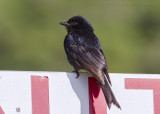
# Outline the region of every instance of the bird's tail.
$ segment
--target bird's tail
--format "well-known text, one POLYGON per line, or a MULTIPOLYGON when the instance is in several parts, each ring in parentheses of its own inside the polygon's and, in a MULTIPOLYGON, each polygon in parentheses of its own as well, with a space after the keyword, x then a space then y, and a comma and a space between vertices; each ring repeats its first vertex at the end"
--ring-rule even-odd
POLYGON ((105 80, 105 85, 100 84, 101 87, 105 97, 107 104, 110 110, 112 104, 116 105, 120 110, 121 108, 121 107, 117 101, 113 93, 109 84, 107 80, 105 80))

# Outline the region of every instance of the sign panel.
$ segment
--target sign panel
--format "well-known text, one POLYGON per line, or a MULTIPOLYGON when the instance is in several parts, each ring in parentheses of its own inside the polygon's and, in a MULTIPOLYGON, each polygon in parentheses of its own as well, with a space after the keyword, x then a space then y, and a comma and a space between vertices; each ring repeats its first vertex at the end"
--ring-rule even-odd
POLYGON ((102 91, 94 78, 88 77, 88 73, 81 73, 80 77, 76 78, 76 73, 56 72, 51 72, 29 71, 0 71, 0 114, 160 114, 160 75, 156 74, 126 74, 110 73, 110 77, 112 82, 112 89, 117 99, 121 106, 122 110, 120 110, 115 106, 113 104, 110 110, 107 107, 105 99, 102 91))

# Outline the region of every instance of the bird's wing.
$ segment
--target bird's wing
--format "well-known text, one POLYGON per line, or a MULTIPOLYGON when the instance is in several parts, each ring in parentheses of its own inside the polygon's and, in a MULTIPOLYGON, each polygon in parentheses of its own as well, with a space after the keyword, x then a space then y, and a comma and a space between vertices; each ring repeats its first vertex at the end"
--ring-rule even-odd
MULTIPOLYGON (((105 58, 103 54, 99 49, 93 48, 89 48, 89 49, 84 46, 79 45, 75 45, 74 44, 70 45, 68 49, 65 51, 69 51, 68 52, 73 58, 75 62, 76 63, 81 65, 88 73, 94 77, 102 84, 106 83, 104 82, 105 78, 104 76, 103 69, 107 66, 106 63, 107 65, 105 58)), ((109 76, 108 74, 107 78, 110 83, 110 81, 109 76)))

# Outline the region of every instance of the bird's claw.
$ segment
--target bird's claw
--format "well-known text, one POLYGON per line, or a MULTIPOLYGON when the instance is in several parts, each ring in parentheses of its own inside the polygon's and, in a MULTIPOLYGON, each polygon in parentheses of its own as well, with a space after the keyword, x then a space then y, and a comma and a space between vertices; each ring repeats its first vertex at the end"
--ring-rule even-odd
POLYGON ((77 79, 79 76, 79 72, 76 77, 77 79))
POLYGON ((74 71, 77 75, 76 77, 77 79, 80 75, 78 71, 74 70, 73 73, 74 71))

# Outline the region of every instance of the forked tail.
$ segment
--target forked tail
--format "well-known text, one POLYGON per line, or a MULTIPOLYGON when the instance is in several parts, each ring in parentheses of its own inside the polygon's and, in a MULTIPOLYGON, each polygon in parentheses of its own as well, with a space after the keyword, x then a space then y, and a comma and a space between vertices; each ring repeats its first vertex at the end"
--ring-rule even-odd
POLYGON ((112 104, 116 105, 120 110, 121 108, 121 107, 115 97, 108 82, 107 81, 106 79, 105 84, 106 85, 100 85, 104 94, 107 104, 110 110, 112 104))

